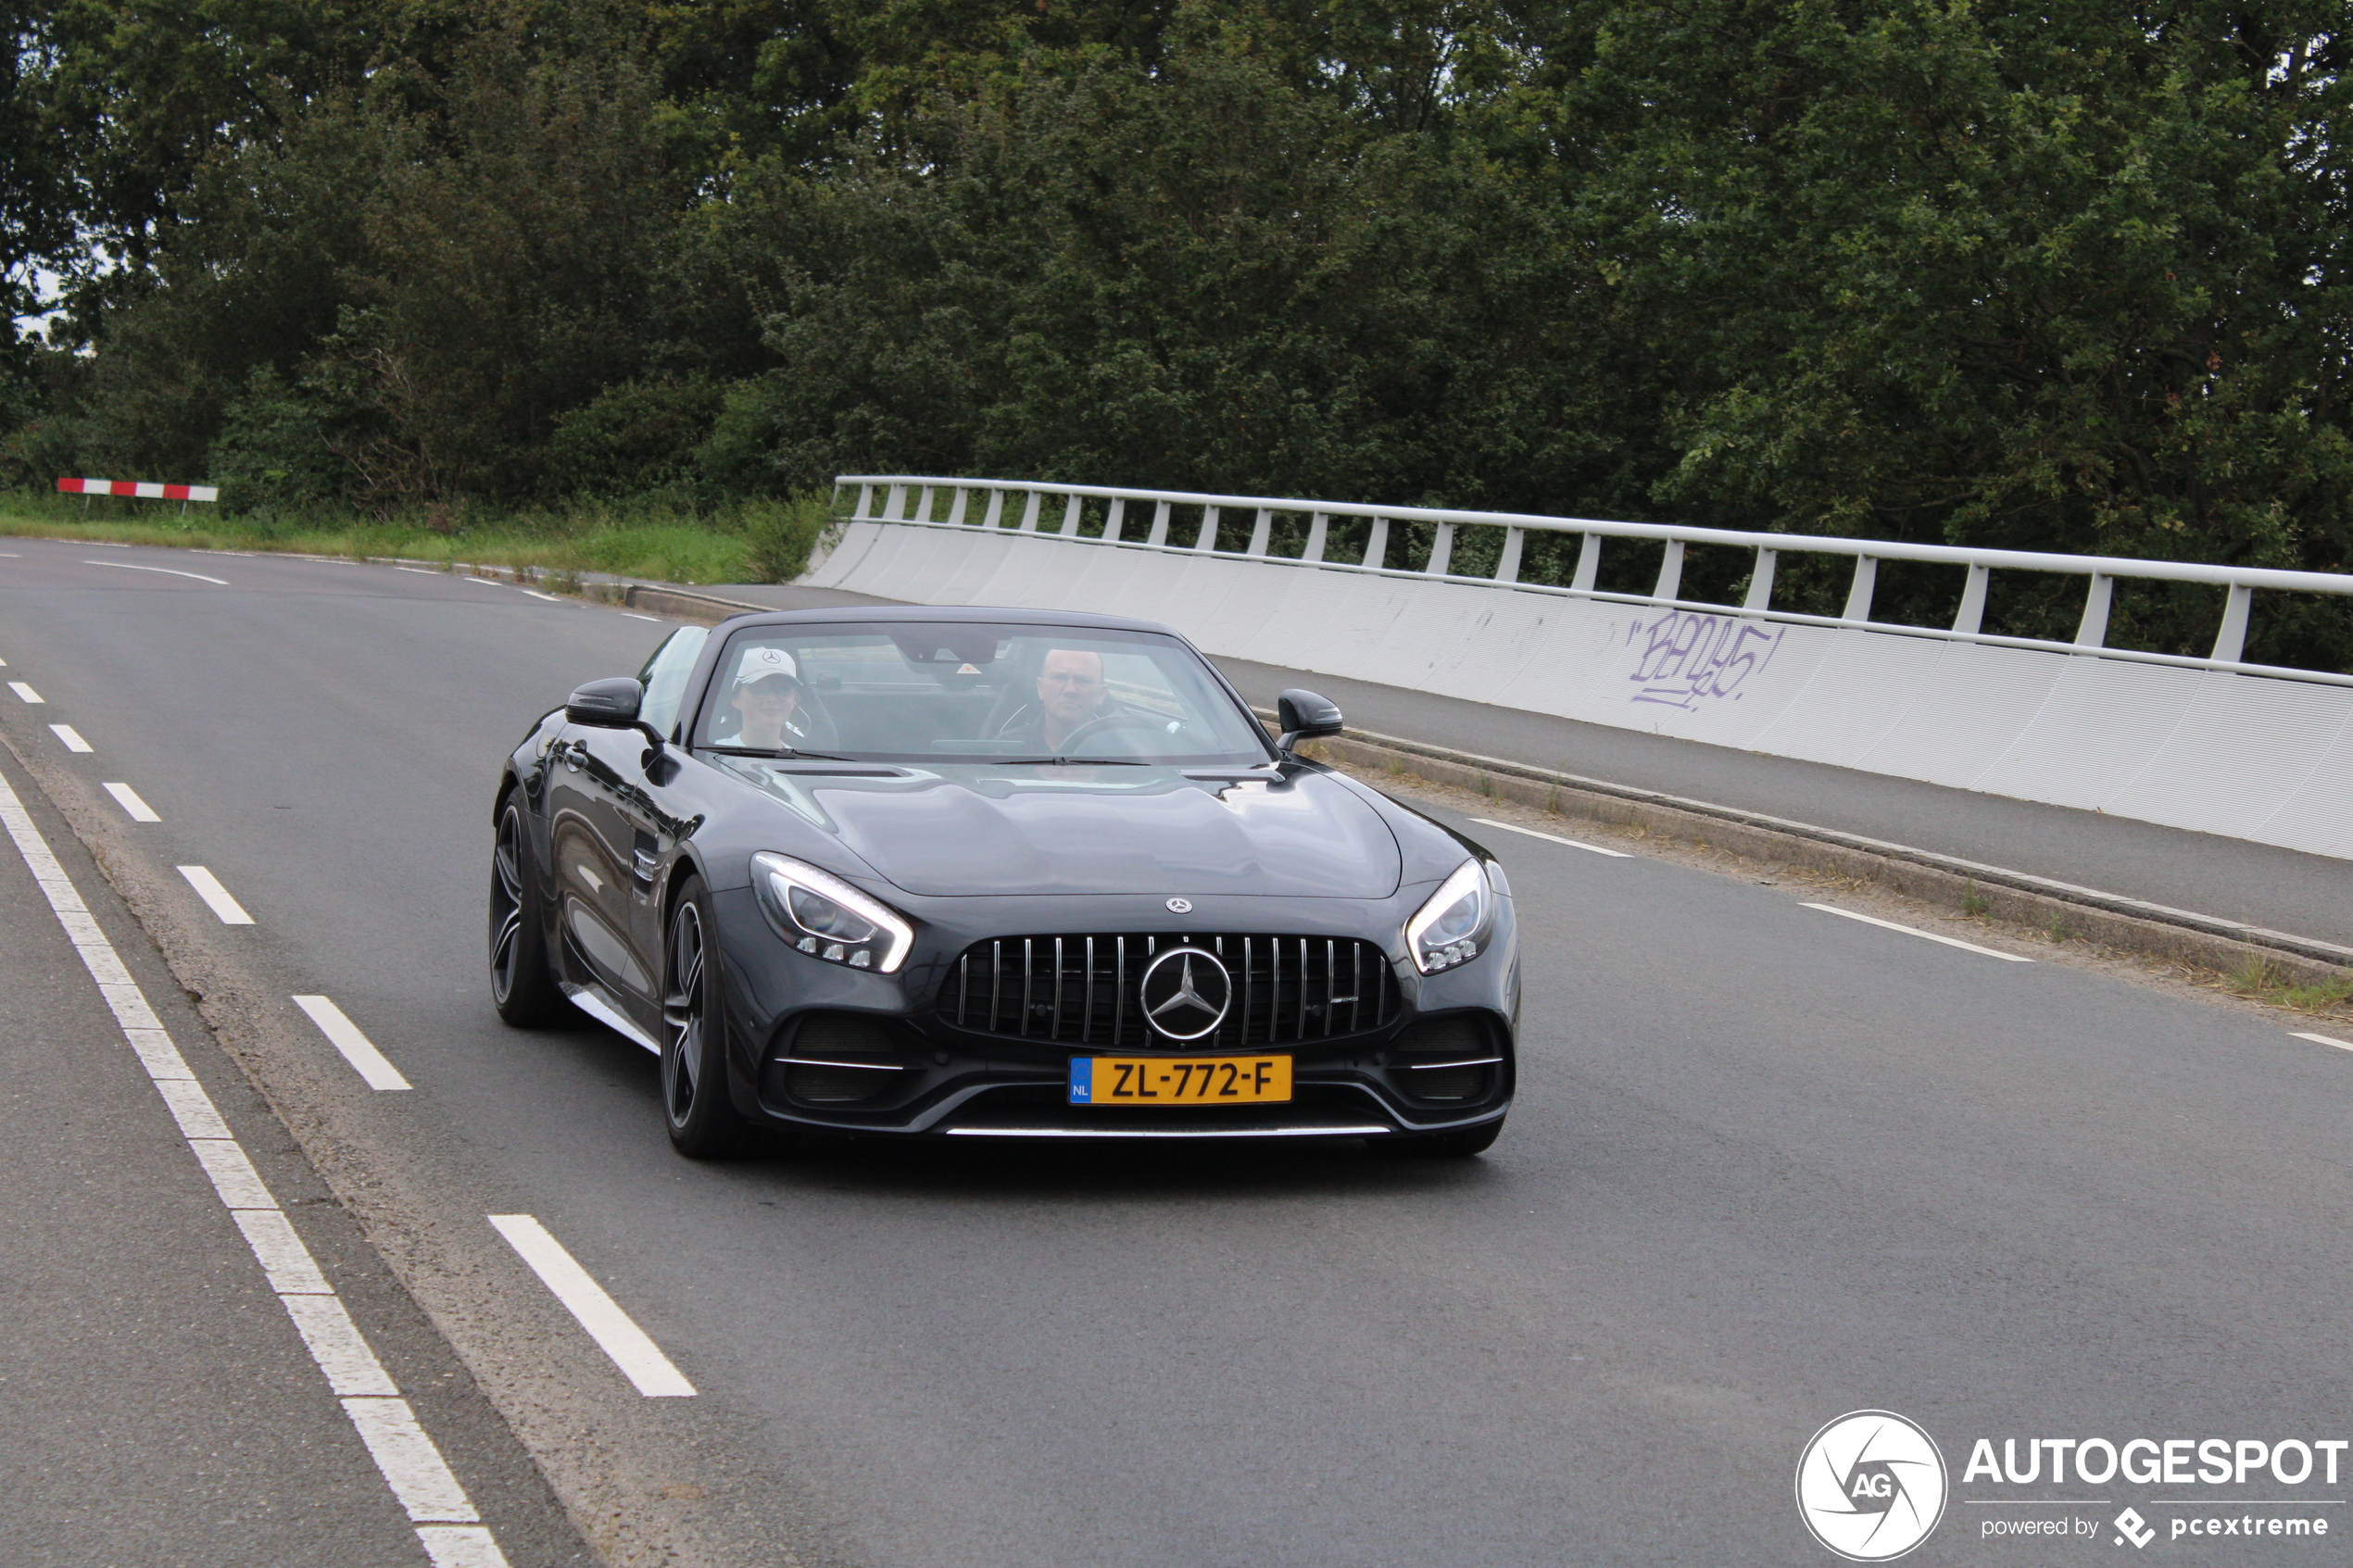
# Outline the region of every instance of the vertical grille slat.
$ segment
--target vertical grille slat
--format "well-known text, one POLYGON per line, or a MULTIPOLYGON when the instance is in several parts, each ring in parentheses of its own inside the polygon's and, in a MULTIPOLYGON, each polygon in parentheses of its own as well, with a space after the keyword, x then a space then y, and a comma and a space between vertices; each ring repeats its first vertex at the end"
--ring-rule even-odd
POLYGON ((1084 939, 1085 975, 1082 983, 1084 989, 1083 1014, 1080 1029, 1080 1039, 1083 1044, 1090 1041, 1092 1036, 1095 1005, 1095 937, 1090 935, 1084 939))
POLYGON ((1047 1035, 1050 1040, 1060 1040, 1063 1009, 1063 990, 1065 974, 1064 957, 1064 938, 1055 937, 1053 945, 1053 967, 1051 1006, 1047 1035))
POLYGON ((1189 946, 1214 955, 1227 969, 1233 1005, 1216 1031, 1190 1048, 1210 1050, 1276 1049, 1386 1027, 1400 1010, 1398 983, 1379 945, 1357 939, 1222 932, 1187 935, 1095 933, 996 938, 976 943, 961 955, 939 988, 938 1011, 947 1023, 970 1032, 1084 1048, 1168 1050, 1184 1048, 1151 1031, 1139 1001, 1141 976, 1152 959, 1173 946, 1189 946))
POLYGON ((1127 987, 1126 981, 1126 935, 1121 935, 1114 938, 1115 954, 1114 986, 1114 1018, 1111 1043, 1114 1046, 1122 1044, 1125 1032, 1127 987))
POLYGON ((1308 1035, 1308 938, 1299 938, 1299 1018, 1292 1039, 1305 1039, 1308 1035))

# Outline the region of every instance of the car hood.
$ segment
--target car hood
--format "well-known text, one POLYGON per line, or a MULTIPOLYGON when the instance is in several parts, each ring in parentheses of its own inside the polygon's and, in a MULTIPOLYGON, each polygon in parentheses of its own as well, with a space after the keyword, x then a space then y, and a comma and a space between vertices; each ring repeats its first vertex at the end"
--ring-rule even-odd
POLYGON ((1290 768, 1271 782, 1188 777, 1177 769, 1134 767, 973 765, 897 769, 894 776, 846 776, 761 766, 744 767, 743 775, 824 830, 891 883, 919 896, 950 897, 1014 894, 1114 894, 1387 897, 1400 885, 1401 856, 1394 837, 1375 809, 1335 781, 1313 770, 1290 768))

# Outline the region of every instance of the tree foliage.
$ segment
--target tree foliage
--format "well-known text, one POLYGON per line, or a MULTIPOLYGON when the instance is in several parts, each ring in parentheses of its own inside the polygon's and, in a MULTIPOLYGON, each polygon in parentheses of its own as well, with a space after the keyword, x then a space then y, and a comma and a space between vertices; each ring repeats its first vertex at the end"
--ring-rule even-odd
MULTIPOLYGON (((12 8, 15 75, 0 82, 0 273, 61 272, 67 310, 44 350, 14 359, 0 458, 24 478, 69 456, 114 470, 225 477, 243 503, 396 508, 657 494, 691 507, 807 487, 843 469, 924 470, 1626 516, 1876 537, 2347 571, 2353 555, 2353 430, 2347 395, 2347 85, 2343 6, 2302 0, 2044 5, 1852 0, 46 0, 12 8)), ((2119 600, 2118 636, 2180 649, 2210 636, 2215 605, 2155 592, 2119 600)), ((2347 662, 2353 626, 2326 606, 2259 627, 2258 654, 2347 662)), ((1882 602, 1926 619, 1958 592, 1935 573, 1890 574, 1882 602)), ((2028 593, 2001 608, 2014 630, 2050 632, 2068 612, 2028 593)), ((1795 571, 1786 594, 1834 596, 1795 571)), ((1567 570, 1540 545, 1529 572, 1567 570)))

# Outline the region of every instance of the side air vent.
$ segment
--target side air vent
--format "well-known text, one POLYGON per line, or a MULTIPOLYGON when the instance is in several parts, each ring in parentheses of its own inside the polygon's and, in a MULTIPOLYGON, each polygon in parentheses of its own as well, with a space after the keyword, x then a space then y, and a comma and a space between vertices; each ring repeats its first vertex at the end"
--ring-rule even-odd
POLYGON ((1482 1022, 1471 1016, 1459 1014, 1423 1021, 1401 1035, 1390 1057, 1390 1076, 1401 1091, 1414 1099, 1434 1104, 1465 1104, 1486 1098, 1492 1091, 1502 1059, 1482 1022))
POLYGON ((808 1106, 850 1106, 888 1095, 900 1075, 901 1064, 889 1059, 898 1054, 899 1043, 888 1027, 877 1020, 854 1014, 815 1013, 802 1019, 762 1072, 762 1088, 768 1098, 783 1098, 808 1106), (884 1058, 867 1065, 862 1058, 884 1058))

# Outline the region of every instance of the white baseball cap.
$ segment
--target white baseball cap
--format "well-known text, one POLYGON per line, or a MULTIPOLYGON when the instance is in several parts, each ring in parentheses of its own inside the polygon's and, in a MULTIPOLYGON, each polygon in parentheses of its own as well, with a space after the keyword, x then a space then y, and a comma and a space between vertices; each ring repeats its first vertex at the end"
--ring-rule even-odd
POLYGON ((771 646, 756 646, 747 651, 735 676, 733 685, 739 687, 774 676, 782 676, 798 683, 797 665, 791 655, 782 649, 771 646))

